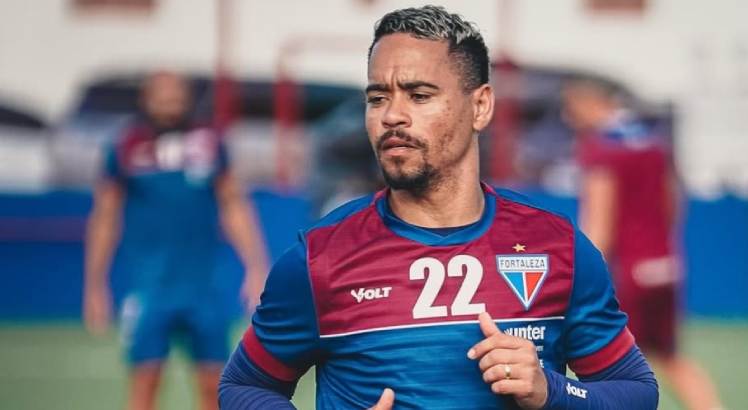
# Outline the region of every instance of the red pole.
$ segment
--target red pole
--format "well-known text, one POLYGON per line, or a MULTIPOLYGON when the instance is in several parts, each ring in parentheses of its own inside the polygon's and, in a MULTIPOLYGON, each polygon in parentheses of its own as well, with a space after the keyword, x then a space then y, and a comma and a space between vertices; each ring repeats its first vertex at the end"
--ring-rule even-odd
POLYGON ((301 118, 301 98, 299 86, 289 75, 285 66, 285 56, 281 56, 278 66, 277 76, 273 91, 273 101, 276 141, 276 180, 279 185, 287 187, 291 185, 294 175, 293 169, 298 165, 294 163, 294 153, 293 146, 296 142, 296 134, 301 118))
POLYGON ((233 26, 231 18, 233 5, 232 0, 217 0, 216 7, 216 57, 214 91, 214 124, 219 131, 223 132, 231 123, 236 118, 238 99, 236 85, 232 78, 229 66, 229 53, 232 39, 231 34, 233 26))
POLYGON ((520 131, 521 106, 518 99, 520 88, 520 67, 511 59, 512 7, 511 0, 503 0, 499 8, 499 24, 498 59, 494 62, 493 79, 496 96, 494 116, 491 131, 491 141, 489 174, 492 181, 499 184, 509 182, 516 176, 514 163, 517 141, 520 131))
POLYGON ((497 85, 497 93, 494 110, 494 117, 491 131, 492 135, 490 175, 493 181, 497 183, 509 183, 515 176, 515 164, 517 140, 519 136, 521 124, 520 125, 521 107, 517 97, 517 91, 519 79, 519 69, 510 59, 501 59, 495 63, 494 74, 494 81, 497 85))

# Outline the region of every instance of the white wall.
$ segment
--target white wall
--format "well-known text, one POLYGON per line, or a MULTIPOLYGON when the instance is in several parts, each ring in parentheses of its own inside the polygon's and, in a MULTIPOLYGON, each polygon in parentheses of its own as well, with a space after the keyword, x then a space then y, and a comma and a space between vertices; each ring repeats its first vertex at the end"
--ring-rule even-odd
POLYGON ((748 162, 744 159, 748 150, 748 25, 744 22, 748 15, 748 2, 737 0, 700 1, 696 0, 650 0, 651 7, 643 18, 614 17, 594 18, 588 13, 579 12, 582 1, 545 1, 533 0, 521 2, 517 15, 517 48, 524 61, 550 62, 594 69, 610 74, 624 81, 639 94, 654 100, 673 101, 679 111, 678 138, 676 157, 682 177, 692 193, 708 198, 721 195, 726 189, 748 198, 748 162))
MULTIPOLYGON (((590 68, 615 76, 649 99, 675 101, 683 111, 679 157, 687 181, 706 196, 728 179, 748 193, 748 161, 743 161, 740 152, 747 152, 748 44, 748 2, 741 0, 652 0, 644 16, 594 16, 586 11, 583 0, 514 0, 512 10, 512 45, 520 61, 590 68)), ((28 101, 52 120, 62 114, 75 98, 76 86, 96 72, 124 67, 148 67, 168 63, 203 71, 212 70, 215 53, 215 0, 159 0, 154 14, 147 16, 76 15, 68 8, 69 0, 0 0, 0 98, 8 95, 28 101)), ((423 1, 380 0, 367 7, 362 0, 280 0, 274 1, 234 0, 231 60, 234 70, 244 75, 272 75, 281 47, 293 38, 329 37, 293 59, 294 74, 307 78, 340 80, 360 84, 365 80, 365 53, 375 20, 388 10, 408 5, 421 5, 423 1)), ((499 35, 499 0, 435 1, 479 24, 490 48, 496 46, 499 35)))
MULTIPOLYGON (((0 4, 0 96, 10 95, 31 100, 42 113, 51 117, 61 115, 74 97, 75 87, 95 73, 111 69, 119 70, 123 67, 150 67, 168 63, 206 72, 212 70, 216 53, 216 0, 158 0, 154 14, 118 16, 109 14, 81 15, 73 12, 69 6, 70 0, 39 0, 32 3, 24 0, 2 0, 0 4)), ((234 70, 241 74, 272 75, 280 49, 290 39, 330 35, 335 39, 335 44, 320 43, 294 60, 296 73, 306 77, 362 83, 365 79, 365 55, 374 22, 382 14, 390 9, 417 2, 385 1, 370 8, 355 0, 277 1, 233 0, 232 29, 230 57, 234 70), (340 46, 345 40, 352 44, 340 46)), ((462 2, 453 0, 445 3, 477 21, 491 38, 495 6, 491 0, 476 1, 456 8, 462 2)))
POLYGON ((20 0, 3 0, 0 4, 0 96, 7 93, 31 99, 45 115, 56 116, 63 112, 74 96, 76 86, 94 72, 108 68, 147 65, 162 61, 174 62, 187 65, 208 68, 214 53, 214 39, 213 22, 210 18, 213 11, 212 2, 200 0, 164 1, 154 14, 148 17, 137 16, 115 17, 110 15, 86 16, 73 13, 67 0, 42 0, 31 2, 20 0))

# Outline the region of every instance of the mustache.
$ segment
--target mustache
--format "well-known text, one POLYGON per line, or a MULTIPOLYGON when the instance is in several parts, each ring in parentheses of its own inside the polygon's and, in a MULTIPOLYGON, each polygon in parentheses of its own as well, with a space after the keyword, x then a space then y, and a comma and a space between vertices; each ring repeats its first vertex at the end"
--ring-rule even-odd
POLYGON ((398 138, 410 145, 417 148, 424 148, 427 146, 424 142, 402 130, 388 130, 379 136, 376 146, 378 151, 380 151, 383 149, 383 145, 391 138, 398 138))

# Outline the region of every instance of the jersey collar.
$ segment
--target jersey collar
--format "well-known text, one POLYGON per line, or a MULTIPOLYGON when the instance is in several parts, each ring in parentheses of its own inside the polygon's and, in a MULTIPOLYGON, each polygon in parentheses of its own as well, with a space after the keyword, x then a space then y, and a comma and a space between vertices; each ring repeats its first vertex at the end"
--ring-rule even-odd
POLYGON ((375 196, 375 203, 377 211, 387 228, 397 235, 428 246, 448 246, 462 244, 475 240, 484 234, 491 227, 496 211, 496 193, 491 187, 484 183, 480 183, 483 191, 485 199, 485 204, 483 213, 479 221, 462 229, 445 236, 439 235, 425 228, 410 224, 396 217, 392 212, 388 203, 389 189, 381 191, 375 196))

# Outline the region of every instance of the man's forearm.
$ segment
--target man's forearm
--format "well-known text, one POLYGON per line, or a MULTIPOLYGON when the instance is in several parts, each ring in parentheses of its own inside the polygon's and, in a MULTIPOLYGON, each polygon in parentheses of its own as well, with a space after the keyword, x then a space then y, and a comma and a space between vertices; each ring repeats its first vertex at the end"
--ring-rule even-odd
POLYGON ((548 398, 544 410, 586 410, 590 409, 617 410, 641 410, 656 409, 659 397, 657 382, 651 369, 637 348, 634 348, 616 364, 596 375, 576 381, 549 370, 545 370, 548 386, 548 398))
POLYGON ((261 238, 257 224, 251 213, 253 211, 240 199, 235 199, 230 202, 223 205, 221 213, 222 223, 228 239, 240 257, 246 268, 250 267, 261 269, 266 269, 267 265, 267 259, 264 247, 264 243, 261 238))
POLYGON ((241 259, 246 270, 252 269, 256 273, 254 277, 263 277, 267 272, 267 254, 259 228, 259 223, 251 206, 245 199, 239 184, 231 174, 227 172, 221 175, 217 180, 215 188, 220 207, 220 218, 223 229, 229 241, 241 259))
POLYGON ((235 351, 224 369, 219 386, 219 403, 222 410, 252 410, 275 409, 283 410, 296 408, 289 402, 295 388, 295 383, 277 380, 266 374, 253 364, 240 345, 235 351))
POLYGON ((90 219, 87 228, 85 254, 85 283, 86 287, 101 287, 106 286, 108 278, 108 272, 116 244, 118 240, 120 228, 119 219, 115 216, 109 217, 96 213, 90 219))
POLYGON ((88 221, 85 242, 85 260, 84 271, 86 288, 96 287, 100 288, 107 285, 109 267, 120 235, 121 227, 121 213, 124 197, 124 192, 117 182, 104 179, 97 185, 94 195, 94 207, 88 221))

